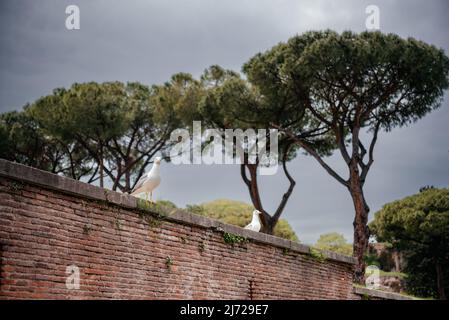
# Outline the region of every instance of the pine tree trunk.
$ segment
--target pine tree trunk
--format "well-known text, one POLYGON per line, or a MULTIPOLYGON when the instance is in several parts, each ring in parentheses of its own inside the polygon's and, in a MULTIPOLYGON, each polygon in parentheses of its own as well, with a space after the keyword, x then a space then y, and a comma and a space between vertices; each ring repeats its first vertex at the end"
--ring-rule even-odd
POLYGON ((279 217, 295 185, 295 181, 291 178, 285 168, 285 163, 284 165, 284 169, 291 183, 289 189, 286 194, 284 194, 281 205, 278 208, 278 213, 272 216, 271 216, 263 209, 261 201, 258 187, 257 176, 257 165, 251 164, 241 165, 241 176, 248 188, 250 195, 254 208, 258 210, 262 213, 261 218, 262 226, 260 232, 266 233, 271 235, 274 233, 274 229, 279 219, 279 217), (250 178, 247 178, 246 173, 247 168, 249 173, 250 178))
POLYGON ((357 260, 354 276, 354 282, 361 284, 364 282, 365 267, 364 256, 368 249, 369 231, 367 226, 369 210, 364 197, 362 186, 357 169, 351 168, 351 174, 349 190, 352 197, 355 210, 355 217, 353 222, 354 230, 353 255, 357 260))
POLYGON ((275 228, 276 222, 270 217, 271 218, 267 218, 265 215, 264 223, 261 231, 264 233, 272 235, 274 231, 274 226, 275 228))
POLYGON ((100 156, 99 171, 100 179, 99 184, 100 182, 100 187, 103 188, 104 186, 104 175, 103 164, 104 166, 103 157, 103 148, 104 147, 100 146, 100 156))
POLYGON ((124 192, 130 192, 131 190, 130 186, 131 184, 131 179, 130 181, 131 176, 130 173, 130 169, 128 167, 128 162, 125 162, 125 188, 124 192))
POLYGON ((260 231, 264 233, 271 234, 273 233, 275 223, 269 214, 263 210, 260 197, 258 188, 257 175, 257 165, 247 165, 248 170, 250 175, 250 180, 247 182, 249 183, 248 187, 251 199, 255 209, 259 210, 262 214, 261 216, 262 226, 260 231))
POLYGON ((444 280, 443 271, 441 264, 437 262, 436 265, 437 283, 437 288, 440 301, 441 300, 446 300, 444 284, 444 280))

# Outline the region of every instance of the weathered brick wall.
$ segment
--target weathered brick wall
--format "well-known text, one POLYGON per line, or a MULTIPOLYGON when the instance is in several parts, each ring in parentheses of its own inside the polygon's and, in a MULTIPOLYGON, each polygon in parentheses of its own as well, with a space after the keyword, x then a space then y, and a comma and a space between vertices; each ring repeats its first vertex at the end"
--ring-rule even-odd
POLYGON ((0 298, 97 299, 288 299, 354 299, 352 283, 353 258, 325 252, 326 259, 321 261, 309 253, 308 247, 290 241, 224 224, 217 221, 177 211, 163 219, 159 219, 140 209, 135 198, 106 190, 9 162, 0 159, 0 298), (74 264, 80 269, 80 289, 70 289, 66 288, 66 267, 74 264), (242 235, 249 240, 244 243, 229 245, 223 239, 224 231, 242 235))

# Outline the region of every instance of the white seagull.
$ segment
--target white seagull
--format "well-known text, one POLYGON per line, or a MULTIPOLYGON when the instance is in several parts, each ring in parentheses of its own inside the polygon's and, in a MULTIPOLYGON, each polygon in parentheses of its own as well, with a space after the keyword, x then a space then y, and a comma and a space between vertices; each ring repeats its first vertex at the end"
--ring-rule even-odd
POLYGON ((148 203, 148 194, 150 194, 150 203, 152 203, 152 194, 153 190, 157 188, 161 182, 160 171, 160 167, 161 159, 160 157, 156 157, 152 168, 149 172, 141 177, 138 181, 134 188, 131 192, 131 195, 135 196, 141 193, 146 193, 146 200, 148 203))
POLYGON ((248 229, 257 232, 259 232, 261 228, 261 220, 260 218, 261 212, 257 210, 254 210, 253 212, 252 221, 243 229, 248 229))

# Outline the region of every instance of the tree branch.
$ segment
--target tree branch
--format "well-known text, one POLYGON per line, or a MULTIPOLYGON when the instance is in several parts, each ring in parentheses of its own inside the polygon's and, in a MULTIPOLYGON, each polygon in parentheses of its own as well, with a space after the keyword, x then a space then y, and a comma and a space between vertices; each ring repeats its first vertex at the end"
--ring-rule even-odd
POLYGON ((338 128, 335 129, 334 132, 336 135, 337 144, 339 148, 341 155, 348 166, 351 160, 348 151, 347 151, 344 139, 344 126, 341 122, 339 126, 338 124, 338 128))
POLYGON ((288 190, 285 192, 279 205, 277 209, 272 218, 272 221, 277 222, 284 209, 287 202, 292 193, 296 183, 288 171, 286 166, 287 158, 288 153, 293 143, 292 143, 288 145, 288 146, 284 151, 282 163, 283 170, 290 183, 288 190))
POLYGON ((371 166, 374 161, 374 155, 373 157, 374 152, 374 148, 377 141, 378 133, 378 132, 380 128, 380 122, 377 122, 377 123, 374 129, 373 137, 370 144, 369 151, 369 158, 368 162, 364 167, 361 174, 361 182, 363 187, 367 175, 369 170, 371 166))
POLYGON ((302 139, 299 138, 290 131, 274 124, 272 124, 273 127, 285 133, 300 146, 306 150, 309 154, 313 156, 326 171, 339 182, 346 187, 348 187, 349 186, 348 181, 344 179, 329 166, 319 155, 307 142, 302 139))

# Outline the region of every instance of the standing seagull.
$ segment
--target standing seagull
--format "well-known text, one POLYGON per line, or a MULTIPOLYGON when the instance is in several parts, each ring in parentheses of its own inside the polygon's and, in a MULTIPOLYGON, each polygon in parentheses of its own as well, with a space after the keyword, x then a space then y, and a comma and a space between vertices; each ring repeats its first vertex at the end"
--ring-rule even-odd
POLYGON ((248 229, 257 232, 259 232, 261 228, 261 223, 260 216, 261 212, 257 210, 254 210, 253 212, 252 221, 243 229, 248 229))
POLYGON ((160 173, 160 168, 161 158, 156 156, 152 169, 147 174, 141 177, 134 188, 131 192, 131 195, 135 196, 141 193, 146 193, 146 200, 148 204, 148 194, 150 194, 150 203, 152 203, 152 194, 153 190, 157 188, 161 182, 160 173))

